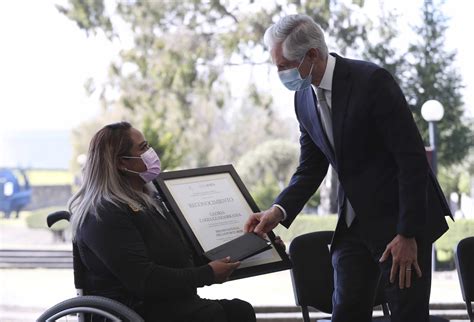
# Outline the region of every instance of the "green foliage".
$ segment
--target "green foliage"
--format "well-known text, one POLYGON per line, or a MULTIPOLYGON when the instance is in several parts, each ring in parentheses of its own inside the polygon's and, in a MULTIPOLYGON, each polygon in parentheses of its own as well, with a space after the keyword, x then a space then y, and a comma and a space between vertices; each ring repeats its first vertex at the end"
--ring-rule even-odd
POLYGON ((112 29, 111 22, 104 14, 104 4, 102 0, 69 0, 70 8, 64 6, 56 5, 57 9, 62 13, 72 20, 75 21, 79 28, 83 29, 88 33, 92 31, 93 32, 100 27, 106 34, 111 35, 112 29))
POLYGON ((252 196, 260 210, 263 210, 267 209, 273 205, 275 197, 280 193, 280 190, 277 183, 274 181, 272 182, 258 183, 254 185, 250 188, 250 192, 252 196))
POLYGON ((406 52, 400 49, 395 43, 398 38, 399 30, 397 27, 397 20, 399 17, 391 11, 387 11, 382 8, 380 15, 370 22, 370 24, 374 29, 368 38, 366 44, 366 48, 362 53, 363 58, 387 69, 395 78, 402 88, 404 80, 402 76, 407 68, 406 52))
POLYGON ((174 144, 175 141, 173 133, 162 128, 159 123, 161 119, 158 117, 153 119, 149 117, 144 120, 143 129, 142 129, 144 136, 160 157, 161 165, 162 170, 173 169, 180 165, 184 155, 183 151, 180 151, 178 146, 174 144))
MULTIPOLYGON (((310 1, 291 0, 262 4, 252 0, 234 2, 225 0, 137 1, 69 0, 67 5, 57 8, 89 35, 101 32, 121 47, 120 55, 111 63, 109 76, 106 82, 97 86, 89 78, 85 85, 89 93, 99 91, 105 112, 98 119, 85 124, 74 132, 74 150, 76 154, 85 153, 91 136, 104 124, 125 119, 143 131, 162 158, 164 168, 195 167, 234 162, 247 152, 253 150, 260 144, 270 140, 287 136, 288 131, 273 109, 275 101, 250 80, 246 91, 238 94, 240 101, 230 91, 229 80, 224 76, 230 66, 245 66, 244 73, 252 73, 254 65, 270 63, 263 47, 262 39, 265 29, 280 17, 293 12, 307 13, 325 29, 329 46, 337 49, 341 54, 360 55, 385 67, 395 75, 408 99, 423 137, 427 139, 426 124, 419 116, 420 105, 428 99, 438 99, 446 109, 445 117, 439 124, 439 167, 460 163, 473 139, 470 123, 462 118, 461 79, 452 64, 456 54, 444 50, 444 35, 446 22, 437 3, 426 0, 423 9, 423 22, 415 30, 420 39, 405 51, 401 51, 393 44, 400 39, 396 16, 386 11, 377 19, 363 15, 364 0, 343 1, 320 0, 310 1)), ((268 205, 271 194, 282 188, 287 179, 287 172, 275 172, 272 162, 262 163, 255 162, 254 174, 248 176, 252 190, 261 205, 268 205)), ((459 180, 452 185, 466 186, 465 181, 459 180)))
POLYGON ((259 145, 254 149, 249 151, 242 156, 238 162, 237 168, 245 183, 251 186, 271 180, 276 183, 282 188, 288 181, 297 164, 298 158, 298 153, 299 149, 297 144, 284 140, 270 140, 259 145))
POLYGON ((438 251, 441 256, 444 256, 444 258, 440 258, 441 261, 449 261, 453 259, 454 253, 455 248, 460 240, 464 238, 474 236, 474 220, 464 219, 459 219, 454 222, 448 219, 449 230, 442 236, 437 240, 435 244, 438 251))
POLYGON ((288 182, 297 163, 298 155, 298 146, 294 143, 284 140, 271 140, 258 145, 256 148, 245 153, 239 160, 236 167, 238 172, 260 209, 267 209, 272 205, 275 198, 288 182))
POLYGON ((457 219, 456 221, 448 220, 449 230, 441 237, 436 241, 436 245, 437 249, 441 249, 446 251, 450 251, 454 249, 458 242, 462 239, 467 237, 474 236, 474 220, 470 219, 457 219))
POLYGON ((425 0, 422 9, 422 19, 423 23, 414 29, 418 37, 418 41, 410 46, 409 52, 410 62, 415 71, 406 80, 404 87, 411 108, 414 113, 415 119, 425 141, 428 142, 427 122, 421 118, 421 107, 426 100, 436 99, 443 105, 445 112, 442 120, 437 125, 439 135, 437 145, 439 164, 446 166, 461 162, 468 152, 474 138, 471 121, 463 119, 463 103, 461 91, 463 87, 461 77, 453 65, 456 55, 454 51, 450 52, 445 49, 445 32, 447 28, 447 18, 443 15, 439 0, 425 0))
POLYGON ((72 135, 73 156, 71 162, 71 171, 76 174, 80 172, 80 165, 77 160, 78 156, 82 154, 86 155, 88 152, 90 142, 95 133, 98 131, 104 126, 111 123, 122 121, 131 121, 132 125, 140 130, 140 127, 133 123, 131 113, 126 110, 121 109, 119 110, 104 110, 102 114, 91 120, 82 123, 76 128, 72 130, 72 135))
POLYGON ((54 207, 50 207, 32 211, 26 219, 26 224, 28 228, 37 229, 50 229, 54 231, 61 231, 69 227, 69 222, 62 220, 58 222, 50 228, 47 227, 46 219, 48 215, 56 211, 60 210, 64 210, 64 208, 54 207))
MULTIPOLYGON (((337 51, 343 55, 345 55, 350 52, 356 52, 364 47, 368 31, 370 19, 363 14, 361 9, 364 5, 364 0, 340 1, 320 0, 314 1, 287 1, 296 5, 296 12, 306 14, 312 17, 325 31, 328 36, 329 47, 337 48, 337 51)), ((282 8, 290 6, 282 6, 282 8)))
POLYGON ((372 33, 363 57, 384 67, 392 73, 401 86, 426 145, 429 145, 428 124, 421 116, 421 107, 427 100, 436 99, 444 106, 445 114, 443 118, 437 125, 437 134, 438 178, 447 197, 452 192, 466 192, 470 189, 468 180, 469 174, 474 172, 469 170, 469 160, 464 160, 468 155, 474 139, 472 121, 463 117, 464 108, 461 91, 463 87, 460 75, 453 65, 456 57, 456 52, 448 52, 445 48, 445 33, 447 26, 447 20, 442 13, 441 1, 435 0, 425 0, 422 9, 422 22, 413 28, 416 35, 416 41, 408 46, 405 52, 393 43, 399 39, 398 32, 397 17, 383 10, 374 32, 372 33))
MULTIPOLYGON (((69 6, 60 10, 77 23, 87 33, 110 29, 109 38, 114 41, 118 39, 131 41, 130 46, 124 46, 119 58, 111 64, 108 81, 102 86, 101 100, 107 110, 122 110, 128 119, 136 128, 144 130, 158 149, 165 153, 162 157, 167 168, 175 168, 184 158, 184 153, 195 151, 196 159, 208 152, 188 148, 195 145, 195 137, 205 137, 209 132, 209 124, 214 124, 213 119, 206 119, 196 126, 196 119, 202 115, 201 110, 218 109, 222 107, 225 87, 214 85, 221 76, 222 63, 216 61, 217 54, 220 54, 219 33, 216 25, 220 20, 231 16, 219 2, 189 1, 178 2, 172 1, 154 1, 107 3, 107 9, 103 1, 83 2, 70 1, 69 6), (84 17, 83 12, 89 13, 90 16, 84 17), (166 143, 175 147, 165 147, 166 143)), ((87 86, 90 92, 94 86, 87 86)))
MULTIPOLYGON (((214 0, 155 1, 109 2, 101 0, 70 0, 66 6, 58 6, 59 11, 72 20, 88 34, 94 34, 101 31, 112 41, 123 45, 120 55, 110 66, 109 78, 105 84, 97 87, 91 79, 85 85, 89 94, 100 89, 100 96, 105 109, 104 116, 110 120, 113 112, 119 110, 136 127, 144 130, 162 152, 167 169, 178 166, 204 166, 229 160, 234 162, 236 156, 240 156, 244 148, 241 143, 235 148, 223 140, 238 141, 231 136, 255 132, 254 122, 235 124, 240 114, 232 112, 238 109, 230 94, 223 70, 228 66, 247 64, 250 71, 252 65, 268 61, 268 54, 264 55, 262 40, 264 31, 277 17, 295 9, 310 14, 324 27, 328 27, 329 35, 344 47, 353 46, 355 39, 361 37, 363 28, 357 20, 351 19, 351 8, 360 7, 364 1, 355 1, 350 6, 339 4, 332 6, 330 0, 312 1, 289 1, 289 7, 276 3, 264 6, 252 0, 235 2, 214 0), (244 130, 237 131, 236 127, 240 127, 244 130), (175 148, 165 146, 174 144, 175 148)), ((260 122, 264 135, 258 129, 255 138, 249 138, 246 148, 251 149, 275 135, 275 124, 281 123, 273 112, 273 101, 250 82, 247 91, 241 96, 251 110, 251 114, 260 122), (266 114, 264 119, 256 118, 261 110, 266 114)), ((84 154, 86 143, 75 143, 79 151, 84 154)), ((75 140, 85 140, 89 135, 75 136, 75 140)))
POLYGON ((469 194, 471 187, 470 180, 471 182, 471 177, 474 173, 474 153, 470 153, 461 163, 448 166, 443 166, 438 169, 438 179, 441 185, 446 196, 449 196, 452 192, 469 194))
POLYGON ((313 212, 321 203, 320 189, 318 189, 308 201, 306 204, 306 208, 311 209, 313 212))
POLYGON ((471 180, 471 176, 467 171, 463 171, 460 175, 457 187, 460 193, 469 194, 471 187, 471 183, 470 185, 471 180))

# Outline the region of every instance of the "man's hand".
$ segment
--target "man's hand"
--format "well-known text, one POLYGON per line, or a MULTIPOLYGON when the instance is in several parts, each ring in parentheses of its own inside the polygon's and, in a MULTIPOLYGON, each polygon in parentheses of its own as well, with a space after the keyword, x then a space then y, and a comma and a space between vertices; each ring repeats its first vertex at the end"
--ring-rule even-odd
POLYGON ((412 272, 413 268, 416 272, 417 276, 421 278, 422 273, 417 261, 417 244, 415 238, 408 238, 398 234, 387 246, 380 260, 381 263, 386 260, 391 254, 392 258, 392 264, 390 276, 390 282, 394 284, 398 272, 399 276, 399 285, 400 289, 408 288, 411 286, 412 272))
POLYGON ((277 226, 279 222, 283 219, 283 213, 278 207, 274 206, 260 213, 255 213, 251 215, 247 221, 244 226, 244 232, 253 232, 263 237, 264 237, 264 234, 270 231, 277 226))
POLYGON ((233 271, 240 265, 240 262, 232 262, 230 261, 230 257, 226 257, 226 258, 210 262, 208 265, 210 265, 213 270, 216 284, 217 283, 222 283, 228 280, 233 271))

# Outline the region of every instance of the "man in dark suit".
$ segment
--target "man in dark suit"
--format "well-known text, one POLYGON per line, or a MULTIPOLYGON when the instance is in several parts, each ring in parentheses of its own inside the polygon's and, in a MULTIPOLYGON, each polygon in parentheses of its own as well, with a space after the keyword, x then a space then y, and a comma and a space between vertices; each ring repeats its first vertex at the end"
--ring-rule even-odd
POLYGON ((370 321, 375 291, 379 282, 383 284, 392 314, 392 321, 417 322, 429 321, 429 301, 431 281, 431 244, 448 229, 445 218, 450 212, 441 190, 428 164, 423 143, 403 94, 395 81, 387 71, 372 63, 348 59, 328 53, 322 30, 310 17, 303 15, 292 15, 283 18, 265 32, 265 42, 268 46, 282 82, 289 89, 295 91, 295 109, 301 132, 300 141, 301 151, 299 164, 288 185, 276 199, 275 204, 269 209, 251 216, 246 224, 245 230, 264 234, 280 223, 288 227, 322 182, 330 165, 336 170, 339 180, 338 199, 339 219, 331 248, 335 285, 332 322, 370 321))

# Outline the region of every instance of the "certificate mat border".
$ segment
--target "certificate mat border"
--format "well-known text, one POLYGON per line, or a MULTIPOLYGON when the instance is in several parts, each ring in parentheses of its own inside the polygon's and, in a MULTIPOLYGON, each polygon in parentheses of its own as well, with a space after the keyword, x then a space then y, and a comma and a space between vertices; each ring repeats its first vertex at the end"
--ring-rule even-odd
MULTIPOLYGON (((163 197, 166 205, 171 209, 178 222, 185 233, 189 241, 199 255, 203 255, 204 251, 192 229, 181 210, 172 194, 166 185, 166 181, 169 180, 193 177, 203 176, 215 174, 228 173, 234 181, 240 192, 253 212, 261 212, 236 171, 232 164, 224 165, 175 171, 162 172, 156 180, 157 186, 163 197)), ((235 270, 228 280, 232 280, 254 276, 289 269, 292 267, 291 262, 285 251, 279 247, 275 246, 275 235, 271 230, 267 235, 278 254, 280 259, 279 261, 251 266, 246 267, 235 270)))

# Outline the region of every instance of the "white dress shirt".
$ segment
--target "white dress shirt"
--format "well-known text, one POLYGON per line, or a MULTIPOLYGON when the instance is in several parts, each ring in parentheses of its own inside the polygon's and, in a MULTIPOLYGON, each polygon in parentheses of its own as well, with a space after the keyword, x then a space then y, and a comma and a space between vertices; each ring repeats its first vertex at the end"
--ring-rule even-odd
MULTIPOLYGON (((319 86, 318 87, 324 90, 325 97, 327 102, 330 109, 332 108, 332 88, 333 78, 336 61, 335 57, 328 55, 327 63, 326 66, 325 71, 322 78, 319 86)), ((316 91, 316 86, 312 85, 314 90, 316 91)))

